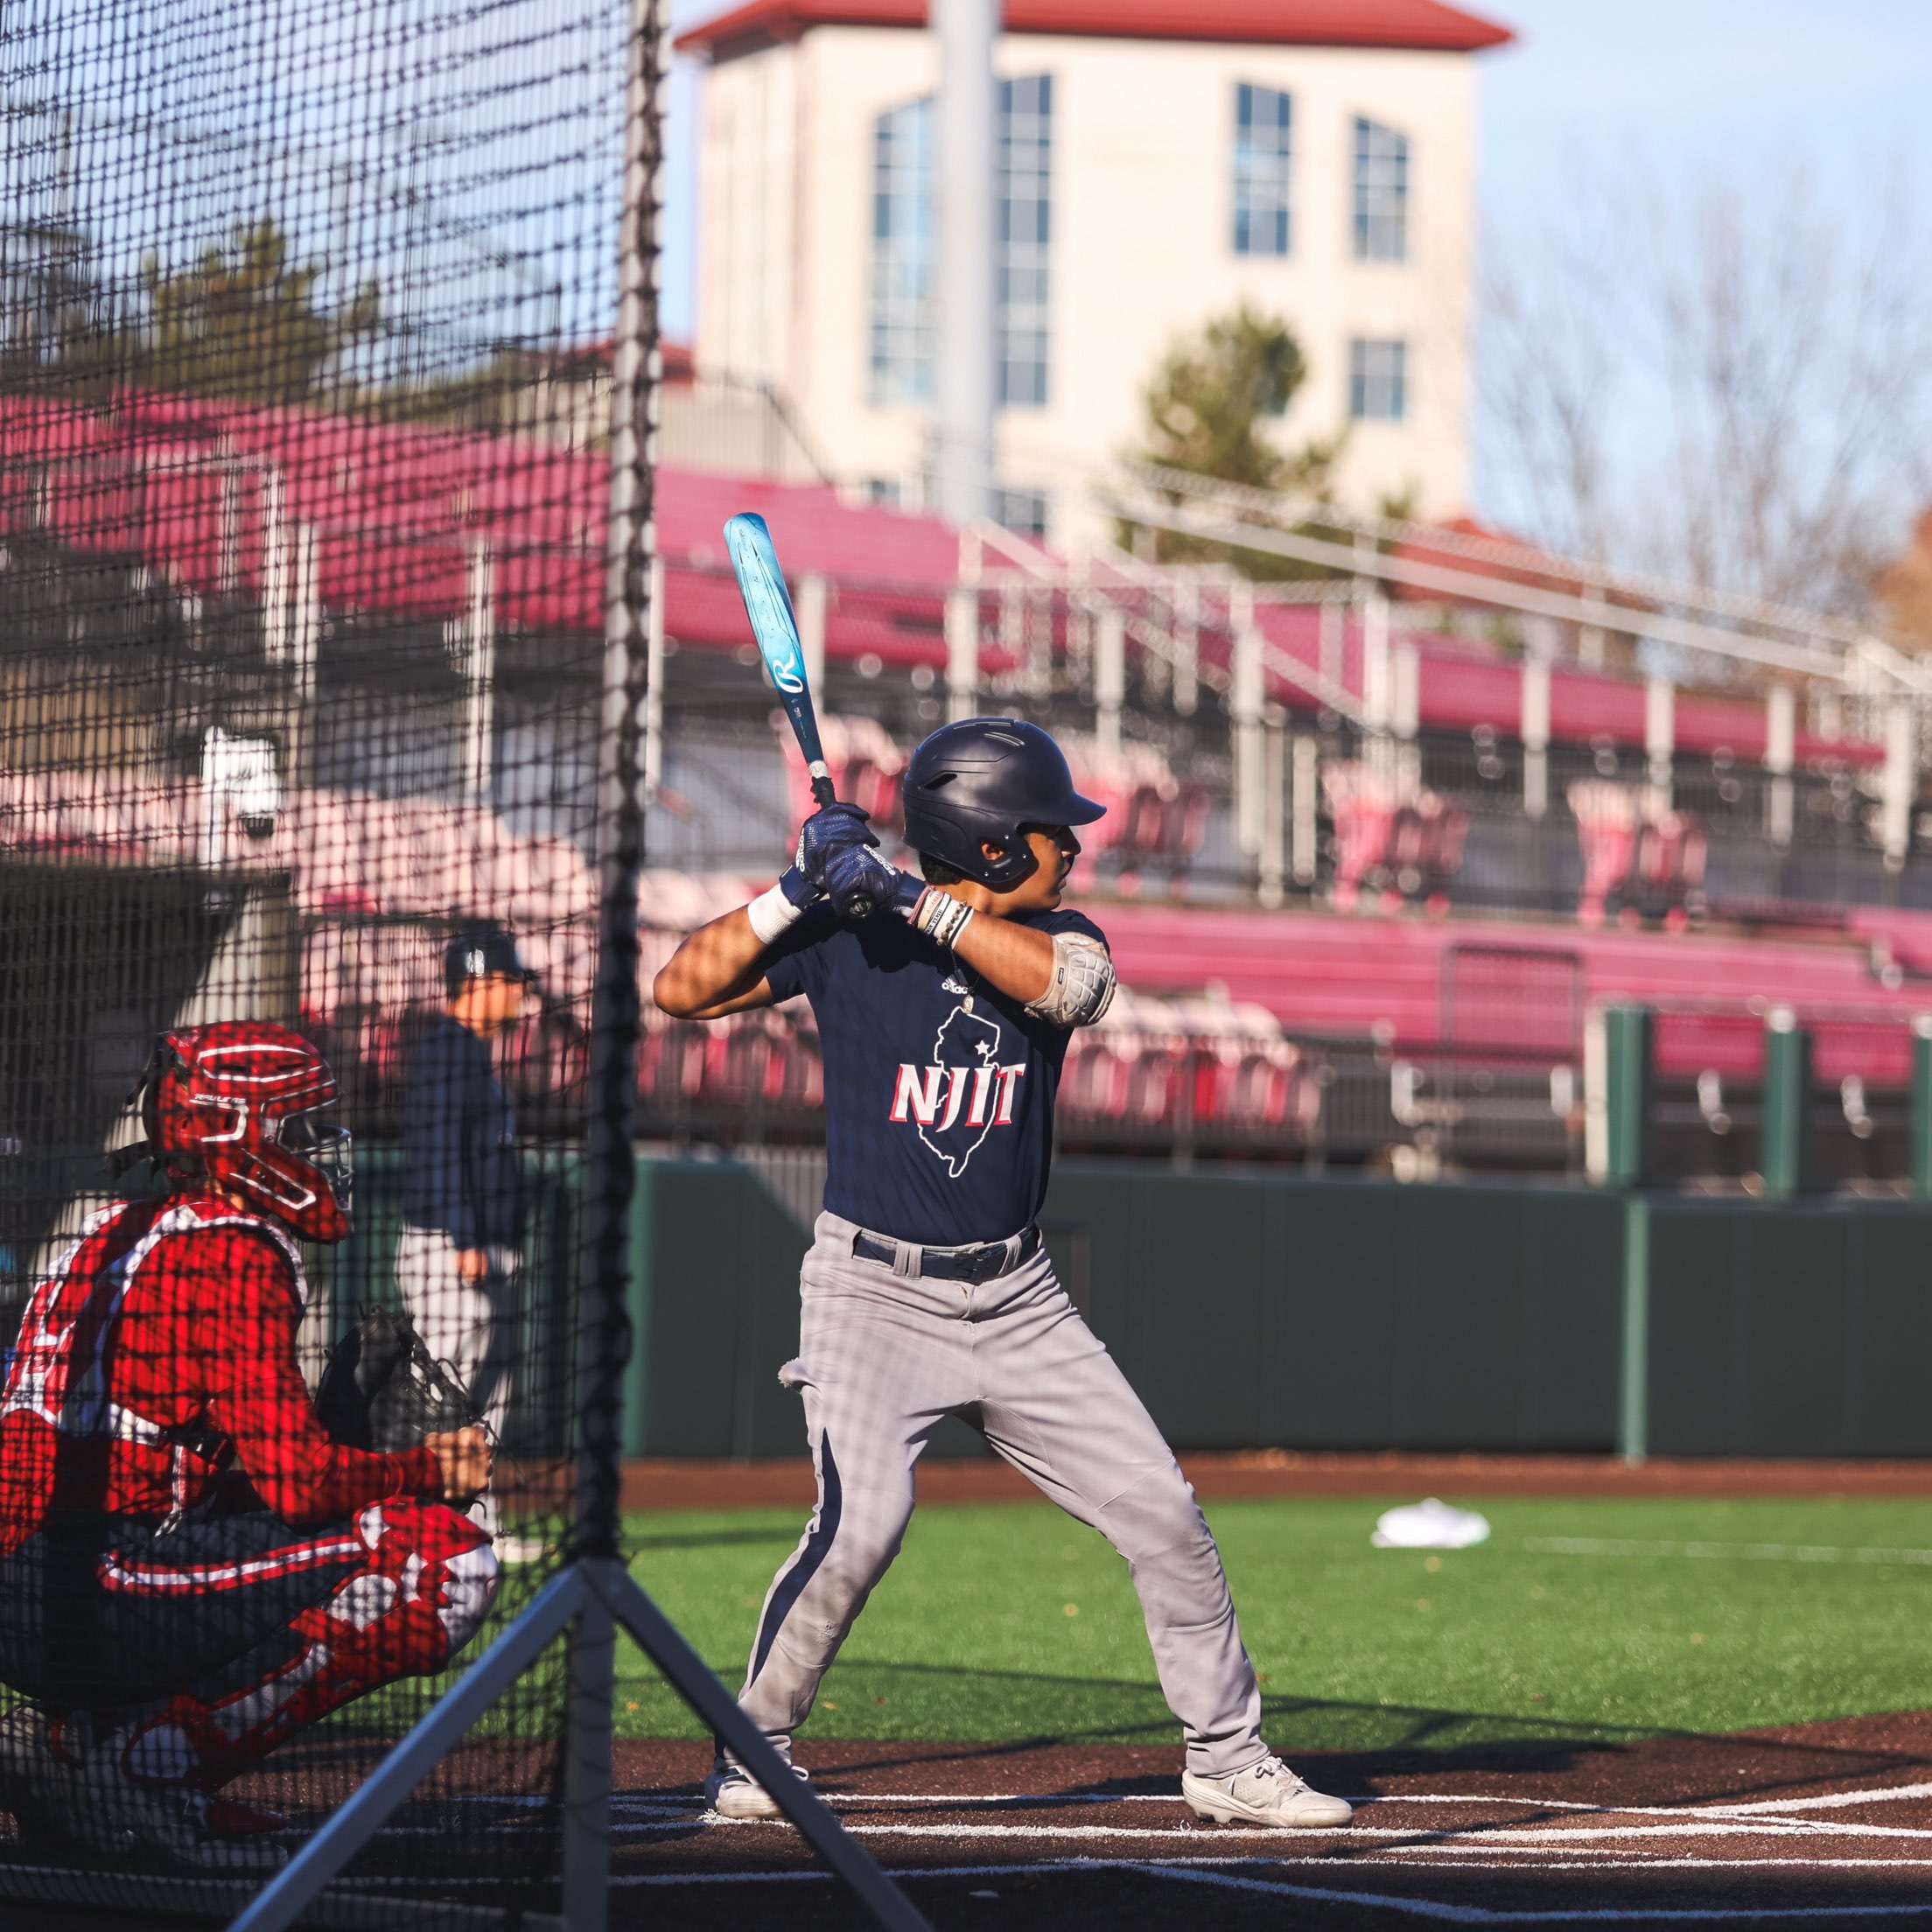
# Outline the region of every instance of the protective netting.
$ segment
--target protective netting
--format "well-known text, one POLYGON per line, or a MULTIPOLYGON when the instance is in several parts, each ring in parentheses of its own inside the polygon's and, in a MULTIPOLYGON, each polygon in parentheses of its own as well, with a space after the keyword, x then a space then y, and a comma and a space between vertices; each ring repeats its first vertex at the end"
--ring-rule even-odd
MULTIPOLYGON (((601 865, 611 851, 606 644, 641 638, 640 569, 612 577, 613 376, 650 332, 648 296, 620 322, 620 233, 648 248, 649 218, 625 222, 626 154, 649 153, 654 88, 626 85, 626 61, 655 23, 623 0, 19 0, 0 12, 0 1334, 9 1344, 0 1441, 0 1894, 164 1912, 232 1908, 328 1815, 557 1565, 569 1534, 580 1425, 578 1282, 597 1186, 585 1177, 601 865)), ((382 1922, 553 1907, 565 1670, 560 1650, 523 1679, 357 1861, 339 1889, 382 1922)), ((617 500, 648 510, 640 461, 617 500)))

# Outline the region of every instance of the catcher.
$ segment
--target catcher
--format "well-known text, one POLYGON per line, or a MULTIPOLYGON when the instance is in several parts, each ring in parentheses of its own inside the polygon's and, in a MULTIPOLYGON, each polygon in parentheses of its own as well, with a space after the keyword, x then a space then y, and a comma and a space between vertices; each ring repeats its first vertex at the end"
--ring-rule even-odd
POLYGON ((273 1025, 231 1021, 162 1035, 142 1090, 147 1150, 166 1175, 160 1198, 114 1202, 95 1216, 29 1301, 0 1407, 0 1682, 25 1695, 0 1731, 6 1799, 29 1834, 199 1872, 273 1870, 285 1855, 271 1835, 283 1821, 220 1796, 228 1782, 323 1715, 396 1678, 441 1670, 481 1624, 499 1581, 487 1536, 462 1512, 489 1479, 486 1432, 474 1424, 430 1436, 407 1452, 372 1453, 334 1441, 316 1419, 295 1354, 306 1286, 297 1241, 338 1242, 347 1234, 348 1132, 326 1122, 338 1087, 327 1061, 300 1035, 273 1025))

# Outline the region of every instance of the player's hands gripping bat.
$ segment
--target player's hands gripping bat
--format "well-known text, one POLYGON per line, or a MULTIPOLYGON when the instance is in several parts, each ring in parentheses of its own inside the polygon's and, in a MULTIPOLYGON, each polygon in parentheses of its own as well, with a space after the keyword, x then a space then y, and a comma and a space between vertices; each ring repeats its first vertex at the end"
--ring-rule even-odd
MULTIPOLYGON (((877 840, 864 826, 864 813, 837 802, 822 746, 795 617, 769 530, 761 515, 742 512, 727 519, 723 531, 758 649, 779 695, 808 767, 813 797, 821 808, 802 836, 795 863, 799 872, 816 887, 822 884, 817 875, 836 848, 876 845, 877 840)), ((863 917, 873 907, 861 886, 839 909, 849 917, 863 917)))

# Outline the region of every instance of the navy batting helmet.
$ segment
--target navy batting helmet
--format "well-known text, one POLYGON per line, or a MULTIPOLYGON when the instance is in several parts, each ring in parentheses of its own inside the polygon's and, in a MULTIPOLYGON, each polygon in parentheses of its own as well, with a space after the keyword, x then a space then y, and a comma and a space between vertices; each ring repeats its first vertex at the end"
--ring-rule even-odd
POLYGON ((997 890, 1018 885, 1039 863, 1019 835, 1022 826, 1056 827, 1087 824, 1102 816, 1106 808, 1076 793, 1066 759, 1047 732, 1031 724, 1006 718, 981 718, 951 723, 931 733, 915 749, 901 787, 906 840, 913 849, 997 890), (990 859, 983 850, 983 841, 1000 848, 999 856, 990 859))

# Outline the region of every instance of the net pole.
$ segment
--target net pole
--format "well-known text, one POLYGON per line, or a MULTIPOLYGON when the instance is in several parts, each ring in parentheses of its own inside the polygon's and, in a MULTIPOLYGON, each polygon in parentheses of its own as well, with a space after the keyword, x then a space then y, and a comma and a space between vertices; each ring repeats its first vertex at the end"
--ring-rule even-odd
MULTIPOLYGON (((620 1564, 622 1400, 631 1335, 627 1307, 629 1228, 635 1178, 633 1143, 640 1023, 638 894, 646 839, 640 734, 648 672, 654 538, 652 500, 657 341, 657 234, 660 198, 662 27, 658 0, 632 0, 627 46, 617 326, 613 346, 608 564, 597 807, 600 881, 598 956, 591 1046, 580 1331, 580 1450, 570 1558, 604 1567, 620 1564)), ((570 1932, 603 1932, 607 1923, 614 1676, 614 1623, 600 1599, 577 1620, 570 1648, 561 1903, 570 1932)))
POLYGON ((581 1320, 580 1446, 572 1556, 606 1558, 619 1554, 619 1482, 624 1370, 631 1340, 626 1305, 629 1217, 635 1181, 633 1138, 640 1018, 638 879, 645 855, 640 744, 654 542, 650 466, 654 451, 659 46, 658 0, 632 0, 619 318, 613 355, 611 494, 606 636, 599 735, 598 816, 600 878, 598 959, 590 1054, 581 1320))

